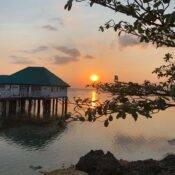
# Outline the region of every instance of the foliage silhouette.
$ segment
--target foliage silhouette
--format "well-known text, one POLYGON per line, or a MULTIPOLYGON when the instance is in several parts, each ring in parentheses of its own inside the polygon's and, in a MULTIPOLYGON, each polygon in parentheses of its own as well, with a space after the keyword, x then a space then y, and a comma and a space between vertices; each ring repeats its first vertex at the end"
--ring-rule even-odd
MULTIPOLYGON (((95 101, 96 105, 92 107, 90 99, 85 99, 75 98, 75 110, 78 114, 76 119, 82 121, 94 121, 104 115, 104 125, 107 127, 114 117, 118 119, 119 118, 125 119, 127 115, 131 115, 134 119, 136 121, 140 115, 151 118, 153 114, 171 107, 175 107, 175 62, 172 54, 169 53, 164 56, 164 62, 165 64, 158 68, 156 68, 153 72, 161 81, 158 83, 153 83, 146 81, 142 84, 130 82, 122 82, 118 81, 118 76, 115 76, 115 81, 112 83, 98 83, 89 86, 96 88, 98 92, 112 93, 112 98, 107 100, 102 103, 95 101), (81 114, 81 110, 85 112, 85 118, 81 114)), ((99 28, 103 33, 105 30, 113 28, 115 32, 117 32, 119 36, 123 33, 131 34, 139 38, 140 42, 151 43, 159 47, 175 47, 175 2, 172 0, 101 0, 68 0, 65 6, 65 9, 71 10, 73 2, 88 2, 91 7, 95 4, 97 4, 112 10, 117 13, 121 13, 132 18, 132 20, 124 21, 122 20, 117 23, 112 19, 99 28)))

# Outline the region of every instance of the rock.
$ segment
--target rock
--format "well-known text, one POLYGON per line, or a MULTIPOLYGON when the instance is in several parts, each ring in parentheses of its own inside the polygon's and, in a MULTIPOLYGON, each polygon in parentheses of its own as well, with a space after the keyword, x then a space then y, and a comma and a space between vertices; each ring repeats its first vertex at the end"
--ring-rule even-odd
POLYGON ((76 165, 76 169, 87 173, 90 175, 175 175, 175 155, 169 155, 160 161, 154 160, 152 159, 135 161, 129 162, 125 160, 120 160, 120 161, 115 158, 112 153, 108 152, 105 154, 102 150, 99 150, 95 151, 91 151, 87 154, 86 155, 81 157, 79 161, 76 165))
POLYGON ((171 174, 169 175, 175 175, 175 155, 169 155, 167 156, 159 162, 161 166, 162 169, 167 172, 167 175, 171 174))
POLYGON ((122 172, 122 167, 119 162, 113 155, 112 153, 108 152, 105 155, 104 152, 102 150, 92 151, 92 149, 89 153, 82 157, 81 157, 79 161, 76 165, 76 169, 82 171, 86 172, 90 175, 112 175, 117 174, 122 172))
POLYGON ((137 161, 129 162, 126 167, 125 170, 127 175, 157 175, 161 173, 161 171, 162 171, 160 166, 158 162, 152 159, 149 160, 139 161, 137 161))
POLYGON ((42 167, 40 166, 34 166, 32 165, 28 167, 36 171, 37 170, 42 169, 42 167))

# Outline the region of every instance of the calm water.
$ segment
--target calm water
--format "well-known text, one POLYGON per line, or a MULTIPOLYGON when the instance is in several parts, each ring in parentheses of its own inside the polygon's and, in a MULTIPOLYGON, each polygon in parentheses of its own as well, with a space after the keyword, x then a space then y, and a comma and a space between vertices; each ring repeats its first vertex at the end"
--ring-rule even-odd
MULTIPOLYGON (((110 151, 118 158, 130 160, 134 160, 152 158, 160 159, 168 153, 175 153, 175 143, 173 142, 169 143, 168 140, 175 139, 175 109, 171 109, 155 115, 153 119, 146 119, 141 116, 136 123, 130 116, 125 120, 120 119, 111 123, 108 128, 104 127, 102 122, 88 123, 84 123, 74 122, 69 124, 66 130, 56 133, 49 134, 44 136, 35 129, 31 135, 25 135, 25 130, 30 128, 20 128, 0 133, 0 175, 36 175, 40 173, 28 167, 32 165, 36 166, 39 165, 43 167, 43 170, 52 170, 59 167, 65 166, 69 166, 77 162, 80 156, 81 156, 93 149, 101 149, 110 151)), ((92 91, 82 90, 69 90, 69 97, 71 98, 75 96, 96 98, 96 94, 92 91)), ((103 99, 102 94, 99 98, 103 99)))

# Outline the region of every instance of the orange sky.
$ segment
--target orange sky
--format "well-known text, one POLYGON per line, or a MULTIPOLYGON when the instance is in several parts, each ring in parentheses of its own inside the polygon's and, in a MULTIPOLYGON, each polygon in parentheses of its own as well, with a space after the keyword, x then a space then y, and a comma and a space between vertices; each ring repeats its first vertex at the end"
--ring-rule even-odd
MULTIPOLYGON (((114 74, 119 75, 119 79, 123 81, 138 81, 140 82, 146 79, 154 81, 156 80, 151 73, 153 69, 161 64, 163 55, 167 52, 173 52, 173 49, 161 48, 157 49, 151 45, 141 45, 136 42, 135 38, 128 36, 122 36, 119 40, 115 33, 111 31, 102 33, 98 31, 98 27, 109 19, 115 15, 107 10, 97 6, 94 8, 90 8, 85 5, 76 5, 71 12, 68 12, 63 9, 65 1, 51 0, 21 0, 7 0, 4 2, 0 2, 0 9, 2 14, 0 18, 0 74, 9 74, 28 66, 45 66, 64 80, 68 82, 73 87, 83 87, 89 83, 89 76, 94 73, 98 74, 102 81, 112 81, 114 74)), ((116 20, 123 19, 123 16, 117 15, 116 20)))

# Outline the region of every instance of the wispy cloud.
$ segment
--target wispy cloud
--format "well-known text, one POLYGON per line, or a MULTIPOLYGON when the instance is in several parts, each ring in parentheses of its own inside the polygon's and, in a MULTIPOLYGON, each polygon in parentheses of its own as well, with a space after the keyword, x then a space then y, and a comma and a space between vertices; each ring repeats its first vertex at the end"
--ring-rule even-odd
POLYGON ((75 62, 79 61, 79 59, 81 55, 80 51, 78 49, 74 48, 70 48, 66 46, 57 46, 59 47, 54 47, 54 49, 60 52, 62 53, 60 54, 65 54, 65 56, 56 55, 55 54, 53 63, 56 64, 66 64, 71 62, 75 62))
POLYGON ((12 59, 12 63, 16 64, 27 65, 33 64, 34 62, 27 57, 18 56, 14 55, 11 55, 10 58, 12 59))
MULTIPOLYGON (((66 46, 58 46, 56 47, 52 47, 55 49, 60 52, 62 53, 60 54, 65 54, 65 56, 56 55, 54 58, 54 64, 66 64, 72 62, 76 62, 80 60, 80 58, 82 55, 81 51, 76 48, 70 48, 66 46)), ((86 59, 94 59, 95 57, 89 54, 84 55, 86 56, 82 56, 86 59)))
POLYGON ((64 20, 62 19, 64 18, 58 17, 54 18, 53 19, 53 20, 58 22, 60 26, 64 26, 65 24, 64 20))
POLYGON ((41 27, 44 29, 50 31, 57 31, 57 28, 53 26, 49 25, 45 25, 41 27))
POLYGON ((44 46, 39 46, 36 48, 27 50, 23 50, 20 52, 32 54, 45 51, 49 50, 49 47, 47 46, 42 45, 44 46))
POLYGON ((85 54, 85 59, 91 59, 89 60, 94 59, 95 59, 95 57, 89 54, 87 54, 86 56, 85 54))
POLYGON ((57 55, 55 56, 54 57, 54 62, 52 63, 57 64, 66 64, 71 62, 75 62, 79 61, 79 59, 75 57, 67 56, 61 56, 57 55))
POLYGON ((73 57, 77 58, 81 56, 81 54, 79 50, 75 48, 69 48, 65 46, 62 46, 58 47, 54 47, 55 49, 71 57, 73 57))

